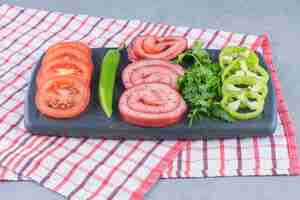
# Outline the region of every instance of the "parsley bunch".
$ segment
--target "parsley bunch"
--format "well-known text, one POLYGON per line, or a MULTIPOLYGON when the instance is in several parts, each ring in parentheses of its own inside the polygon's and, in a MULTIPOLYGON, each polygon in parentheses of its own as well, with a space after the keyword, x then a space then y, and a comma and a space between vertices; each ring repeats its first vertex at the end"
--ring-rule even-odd
POLYGON ((221 107, 219 103, 221 96, 221 88, 222 84, 221 79, 221 68, 219 64, 212 62, 208 53, 206 50, 202 49, 203 43, 199 41, 197 41, 194 46, 178 56, 175 62, 187 68, 187 69, 184 75, 178 79, 178 83, 180 91, 184 99, 189 107, 188 119, 190 127, 194 121, 199 120, 203 117, 215 118, 222 119, 226 121, 232 121, 232 119, 221 107))

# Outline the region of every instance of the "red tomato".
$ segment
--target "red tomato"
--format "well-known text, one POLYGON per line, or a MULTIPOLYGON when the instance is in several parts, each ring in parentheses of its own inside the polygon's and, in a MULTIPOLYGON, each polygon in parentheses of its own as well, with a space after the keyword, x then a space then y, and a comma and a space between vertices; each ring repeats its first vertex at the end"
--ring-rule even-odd
POLYGON ((69 118, 77 116, 85 110, 89 103, 90 97, 90 89, 79 79, 74 77, 66 76, 60 76, 58 77, 53 77, 41 86, 36 94, 35 99, 36 105, 39 111, 44 114, 50 117, 57 118, 69 118))
POLYGON ((77 77, 83 81, 89 87, 92 76, 92 67, 88 64, 83 62, 79 60, 66 60, 58 59, 49 62, 45 65, 43 65, 38 74, 37 79, 37 86, 40 87, 45 81, 49 80, 53 77, 60 76, 73 76, 77 77))
POLYGON ((48 53, 51 54, 61 48, 71 47, 75 49, 77 49, 83 52, 88 56, 91 57, 91 49, 85 44, 81 42, 77 41, 72 41, 74 42, 68 41, 70 42, 60 42, 53 45, 49 47, 47 51, 46 50, 47 55, 48 53))
POLYGON ((83 52, 79 49, 74 48, 70 46, 66 46, 68 47, 60 48, 59 48, 55 51, 51 53, 46 53, 44 57, 43 58, 42 65, 46 65, 52 61, 56 59, 59 60, 69 61, 72 60, 79 60, 88 64, 89 67, 92 67, 92 61, 90 56, 88 56, 83 52))

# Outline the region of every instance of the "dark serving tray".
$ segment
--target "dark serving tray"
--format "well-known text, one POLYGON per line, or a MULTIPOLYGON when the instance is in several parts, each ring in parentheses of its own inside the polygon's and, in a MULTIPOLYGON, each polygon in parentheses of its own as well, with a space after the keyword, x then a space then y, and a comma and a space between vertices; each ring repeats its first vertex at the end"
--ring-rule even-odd
MULTIPOLYGON (((34 98, 36 90, 35 79, 37 72, 41 65, 40 61, 32 73, 25 101, 25 126, 30 133, 37 135, 46 135, 59 136, 80 137, 118 139, 122 138, 129 139, 191 139, 214 138, 220 138, 258 136, 266 136, 272 134, 275 130, 277 122, 277 117, 275 93, 271 79, 268 84, 269 92, 265 102, 264 112, 261 117, 256 119, 231 123, 216 120, 204 119, 196 123, 191 127, 188 127, 186 120, 178 124, 165 128, 144 128, 131 125, 121 120, 118 113, 117 104, 120 95, 124 90, 120 76, 121 72, 129 62, 126 51, 122 51, 121 63, 119 67, 118 75, 115 90, 114 112, 111 119, 107 119, 98 102, 97 87, 99 70, 99 66, 104 55, 107 50, 106 48, 93 49, 93 56, 94 68, 92 88, 93 88, 91 101, 86 111, 76 118, 60 120, 48 118, 40 113, 36 108, 34 98)), ((217 61, 220 50, 208 50, 213 60, 217 61)), ((261 65, 266 68, 263 58, 260 54, 258 54, 261 65)))

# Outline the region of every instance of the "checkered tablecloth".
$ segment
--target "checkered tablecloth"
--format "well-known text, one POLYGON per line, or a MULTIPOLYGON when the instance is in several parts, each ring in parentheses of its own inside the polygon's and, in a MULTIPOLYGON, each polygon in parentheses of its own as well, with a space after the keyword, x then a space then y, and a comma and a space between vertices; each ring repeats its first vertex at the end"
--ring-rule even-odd
POLYGON ((272 136, 266 137, 260 137, 225 139, 213 140, 189 141, 184 147, 183 151, 181 151, 168 169, 164 171, 162 178, 199 177, 232 176, 253 176, 276 175, 298 175, 300 171, 298 152, 295 140, 295 130, 289 116, 286 104, 285 104, 280 83, 275 67, 272 62, 272 58, 269 39, 266 33, 261 36, 245 35, 240 36, 240 39, 233 39, 239 35, 232 33, 223 33, 218 33, 219 41, 215 40, 209 47, 218 49, 230 44, 246 46, 259 52, 263 55, 271 75, 277 99, 278 117, 278 124, 275 132, 272 136), (223 40, 222 38, 219 34, 223 34, 223 40))
POLYGON ((144 195, 159 178, 173 178, 219 176, 264 175, 295 175, 299 173, 299 164, 294 135, 294 129, 288 116, 288 112, 281 93, 280 85, 275 68, 272 63, 269 41, 266 35, 259 36, 205 29, 194 29, 186 27, 177 27, 165 24, 148 23, 137 20, 122 20, 99 17, 92 17, 85 15, 76 15, 17 7, 5 4, 0 7, 0 180, 30 180, 72 199, 142 199, 144 195), (24 96, 31 71, 44 51, 53 43, 66 40, 79 40, 93 47, 115 47, 127 44, 138 35, 178 35, 186 37, 191 45, 197 39, 203 40, 207 48, 220 48, 230 45, 236 45, 247 46, 262 52, 272 74, 277 96, 279 125, 274 136, 262 138, 231 139, 188 141, 153 141, 99 140, 31 136, 25 129, 23 123, 24 96))

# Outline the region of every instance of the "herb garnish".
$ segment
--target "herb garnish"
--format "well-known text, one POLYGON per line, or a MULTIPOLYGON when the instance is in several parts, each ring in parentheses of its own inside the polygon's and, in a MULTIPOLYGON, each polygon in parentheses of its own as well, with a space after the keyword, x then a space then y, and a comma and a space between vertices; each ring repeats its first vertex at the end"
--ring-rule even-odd
POLYGON ((224 111, 220 105, 221 95, 221 89, 222 85, 221 78, 221 68, 219 64, 212 62, 207 51, 202 48, 203 44, 201 41, 196 41, 194 46, 178 56, 175 62, 187 68, 187 69, 184 75, 178 79, 178 83, 180 91, 184 99, 189 107, 188 119, 190 127, 195 121, 202 119, 200 118, 204 117, 222 119, 226 121, 234 121, 233 117, 230 117, 228 113, 224 111))

